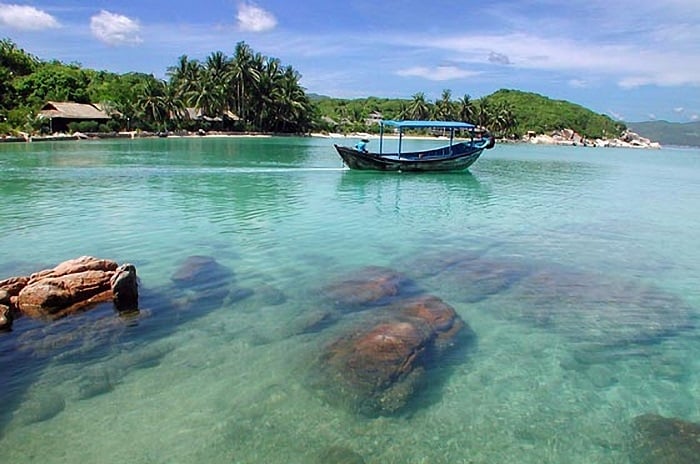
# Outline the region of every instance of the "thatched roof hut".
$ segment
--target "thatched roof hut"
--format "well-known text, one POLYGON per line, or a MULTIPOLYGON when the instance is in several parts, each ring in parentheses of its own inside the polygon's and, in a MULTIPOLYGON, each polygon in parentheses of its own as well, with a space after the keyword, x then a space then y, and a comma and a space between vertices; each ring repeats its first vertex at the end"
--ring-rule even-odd
POLYGON ((39 116, 50 120, 51 130, 54 132, 66 131, 69 123, 73 122, 88 121, 95 121, 100 123, 104 123, 110 119, 109 115, 95 104, 86 104, 70 102, 57 102, 49 101, 40 109, 39 116))

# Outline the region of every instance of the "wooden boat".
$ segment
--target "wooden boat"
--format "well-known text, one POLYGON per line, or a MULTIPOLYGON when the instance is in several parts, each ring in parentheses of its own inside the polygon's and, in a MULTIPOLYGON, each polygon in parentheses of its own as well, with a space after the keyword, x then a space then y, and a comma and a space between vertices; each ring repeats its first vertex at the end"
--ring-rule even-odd
POLYGON ((449 171, 466 169, 474 163, 480 156, 484 149, 491 149, 494 145, 494 138, 489 134, 484 132, 477 136, 476 126, 465 122, 445 121, 404 121, 382 120, 380 126, 379 152, 368 152, 344 146, 334 145, 338 153, 348 167, 352 169, 363 170, 396 171, 449 171), (404 129, 427 129, 438 129, 450 132, 450 141, 448 145, 432 149, 412 152, 401 152, 403 133, 404 129), (384 153, 384 127, 393 127, 398 129, 399 136, 397 152, 384 153), (455 130, 463 130, 469 132, 469 140, 454 143, 455 130))

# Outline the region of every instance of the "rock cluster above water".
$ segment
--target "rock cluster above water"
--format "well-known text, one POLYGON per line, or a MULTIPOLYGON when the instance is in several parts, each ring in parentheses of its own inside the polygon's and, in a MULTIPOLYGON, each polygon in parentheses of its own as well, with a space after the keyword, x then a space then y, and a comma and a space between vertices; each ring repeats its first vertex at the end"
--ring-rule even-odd
POLYGON ((21 315, 41 319, 57 319, 73 313, 86 310, 100 303, 112 301, 118 311, 129 311, 138 309, 138 290, 136 270, 132 264, 119 264, 114 261, 88 256, 84 256, 64 262, 53 268, 40 271, 28 276, 11 277, 0 282, 0 328, 6 329, 11 327, 13 319, 21 315))
POLYGON ((661 148, 660 144, 631 131, 627 130, 623 134, 616 138, 594 139, 588 139, 582 136, 571 129, 564 129, 551 132, 550 134, 537 134, 530 132, 524 136, 523 141, 535 144, 544 144, 574 146, 605 147, 630 148, 638 148, 657 149, 661 148))

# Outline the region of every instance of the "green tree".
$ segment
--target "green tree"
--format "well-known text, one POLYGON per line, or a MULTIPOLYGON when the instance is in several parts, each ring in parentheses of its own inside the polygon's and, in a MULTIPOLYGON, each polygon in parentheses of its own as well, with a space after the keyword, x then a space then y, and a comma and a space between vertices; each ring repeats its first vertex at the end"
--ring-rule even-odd
POLYGON ((137 116, 151 128, 167 130, 167 121, 169 118, 169 109, 166 102, 167 82, 153 78, 145 82, 137 98, 136 104, 140 110, 137 116))
POLYGON ((198 61, 188 59, 187 55, 183 55, 179 57, 177 65, 168 67, 167 74, 170 79, 170 85, 173 86, 184 100, 188 100, 195 90, 197 82, 202 78, 201 67, 198 61))
POLYGON ((260 78, 260 68, 256 67, 254 61, 254 56, 251 48, 244 42, 240 42, 236 44, 232 66, 232 78, 231 82, 234 89, 233 93, 235 113, 245 121, 247 121, 248 104, 252 99, 256 85, 260 78))
POLYGON ((434 112, 435 119, 443 121, 450 121, 456 118, 454 116, 455 113, 453 103, 451 99, 451 90, 445 89, 442 93, 441 98, 436 102, 435 107, 435 114, 434 112))
POLYGON ((50 63, 45 63, 39 66, 36 71, 29 75, 16 79, 15 87, 19 95, 28 105, 36 107, 41 106, 47 101, 69 101, 81 103, 90 103, 88 87, 90 83, 89 74, 76 65, 65 65, 55 61, 50 63))
POLYGON ((423 92, 418 92, 412 96, 412 100, 409 104, 407 108, 407 113, 406 115, 408 119, 423 120, 430 118, 430 106, 426 100, 423 92))
POLYGON ((458 111, 459 117, 462 121, 467 122, 471 122, 474 120, 475 110, 474 105, 469 94, 465 94, 462 98, 458 100, 458 111))

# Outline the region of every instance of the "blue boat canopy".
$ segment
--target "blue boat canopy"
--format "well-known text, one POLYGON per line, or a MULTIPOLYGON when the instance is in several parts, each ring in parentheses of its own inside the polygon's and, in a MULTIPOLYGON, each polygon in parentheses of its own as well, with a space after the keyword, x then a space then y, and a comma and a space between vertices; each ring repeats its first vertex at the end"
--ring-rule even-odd
POLYGON ((397 121, 393 120, 383 120, 379 122, 386 126, 396 127, 400 129, 411 128, 432 128, 455 129, 471 129, 475 128, 475 125, 469 123, 456 121, 438 121, 416 120, 397 121))

